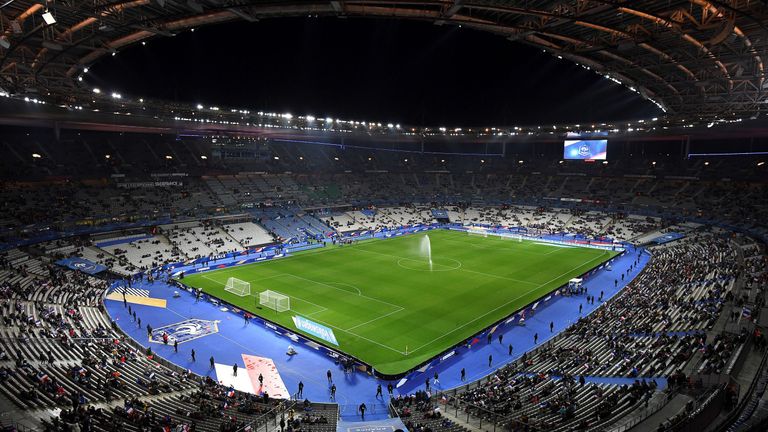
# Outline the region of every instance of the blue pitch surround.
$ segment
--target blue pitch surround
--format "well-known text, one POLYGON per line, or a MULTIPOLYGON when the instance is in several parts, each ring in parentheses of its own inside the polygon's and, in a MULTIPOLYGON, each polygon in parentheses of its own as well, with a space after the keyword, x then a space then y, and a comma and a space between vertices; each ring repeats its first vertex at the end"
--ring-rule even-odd
MULTIPOLYGON (((304 397, 319 402, 331 401, 325 370, 331 370, 337 389, 336 398, 343 420, 357 421, 356 407, 364 401, 369 408, 366 421, 387 418, 387 382, 357 371, 348 375, 327 355, 308 344, 298 344, 268 328, 252 322, 246 323, 242 316, 207 301, 197 301, 192 294, 159 280, 151 283, 144 280, 133 284, 132 289, 148 290, 148 297, 166 300, 166 307, 129 304, 141 320, 141 328, 135 323, 121 300, 105 300, 106 311, 121 329, 145 348, 151 346, 156 354, 184 368, 220 380, 209 366, 209 359, 212 355, 217 363, 230 366, 236 363, 243 368, 243 354, 271 358, 289 392, 295 394, 300 380, 305 384, 304 397), (179 343, 179 352, 175 353, 172 345, 164 345, 160 338, 151 343, 146 330, 147 323, 157 330, 188 320, 179 343), (376 387, 379 382, 384 389, 384 399, 375 399, 376 387), (285 355, 290 343, 299 354, 292 356, 285 355), (196 350, 196 361, 192 362, 190 355, 192 349, 196 350)), ((539 346, 579 319, 579 304, 583 305, 582 317, 590 314, 602 304, 587 305, 583 295, 569 297, 559 296, 537 308, 535 315, 526 317, 525 327, 517 325, 502 327, 504 345, 497 343, 498 330, 490 344, 483 338, 468 349, 462 348, 451 358, 421 371, 412 372, 393 394, 409 394, 424 388, 425 379, 438 373, 441 381, 432 390, 446 390, 461 386, 460 369, 465 368, 468 382, 478 379, 515 360, 534 347, 533 334, 539 333, 539 346), (555 333, 549 331, 549 321, 555 322, 555 333), (508 343, 514 346, 513 355, 508 355, 508 343), (488 355, 493 355, 493 365, 488 367, 488 355)), ((640 273, 651 258, 644 250, 631 248, 628 252, 615 258, 611 267, 598 270, 584 282, 589 294, 597 296, 602 289, 606 301, 615 295, 640 273), (621 281, 622 275, 639 256, 641 262, 621 281), (621 282, 614 288, 615 278, 621 282)), ((635 378, 586 377, 588 382, 620 384, 631 384, 635 378)), ((666 387, 666 379, 655 378, 660 387, 666 387)))

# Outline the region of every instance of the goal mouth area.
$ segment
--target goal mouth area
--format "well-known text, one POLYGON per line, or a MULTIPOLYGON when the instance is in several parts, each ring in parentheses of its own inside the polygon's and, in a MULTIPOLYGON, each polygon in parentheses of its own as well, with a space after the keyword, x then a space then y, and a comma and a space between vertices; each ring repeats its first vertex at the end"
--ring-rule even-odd
POLYGON ((251 283, 232 277, 229 277, 224 287, 225 291, 226 291, 238 296, 243 297, 251 295, 251 283))
POLYGON ((277 312, 284 312, 290 310, 290 297, 284 294, 271 290, 267 290, 259 293, 259 305, 275 310, 277 312))

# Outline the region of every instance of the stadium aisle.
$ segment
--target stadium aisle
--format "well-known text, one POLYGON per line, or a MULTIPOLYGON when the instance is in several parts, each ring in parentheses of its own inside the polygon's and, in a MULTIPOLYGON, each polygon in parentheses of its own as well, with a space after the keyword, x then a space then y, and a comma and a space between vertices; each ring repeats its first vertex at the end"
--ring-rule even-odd
MULTIPOLYGON (((109 314, 123 330, 145 347, 151 346, 153 351, 168 360, 199 374, 209 376, 247 391, 267 390, 272 397, 284 392, 295 394, 300 380, 304 383, 303 397, 322 402, 332 401, 325 371, 331 370, 336 390, 336 400, 341 406, 343 420, 356 420, 356 406, 364 401, 369 408, 366 419, 386 418, 386 402, 375 397, 378 380, 361 373, 346 374, 330 358, 303 344, 295 344, 265 327, 245 322, 242 317, 204 301, 196 302, 193 295, 174 288, 161 281, 134 284, 133 288, 147 290, 148 297, 167 300, 167 307, 152 306, 158 302, 129 303, 141 321, 141 328, 133 321, 122 301, 114 296, 105 302, 109 314), (164 345, 160 336, 164 330, 178 334, 181 342, 176 353, 172 344, 164 345), (291 343, 299 355, 288 356, 285 351, 291 343), (152 326, 155 341, 149 341, 146 325, 152 326), (272 360, 279 375, 274 374, 268 358, 272 360), (258 382, 258 373, 265 375, 263 384, 258 382), (238 364, 238 375, 234 377, 233 364, 238 364), (196 360, 192 362, 191 349, 196 351, 196 360), (211 356, 215 364, 211 367, 211 356)), ((466 382, 471 382, 516 359, 534 346, 533 335, 539 333, 538 345, 544 343, 579 318, 579 303, 584 305, 582 315, 588 315, 601 304, 587 305, 583 295, 571 297, 557 297, 537 309, 535 315, 526 317, 526 326, 511 326, 504 330, 503 345, 497 341, 498 331, 488 345, 486 338, 476 338, 472 346, 437 367, 410 374, 406 382, 395 390, 395 396, 424 389, 425 379, 439 373, 439 382, 432 390, 447 390, 461 385, 460 372, 463 367, 466 371, 466 382), (508 355, 508 344, 514 345, 513 355, 508 355), (554 321, 554 332, 550 333, 549 322, 554 321), (488 367, 488 356, 493 355, 492 366, 488 367)), ((614 283, 636 258, 636 252, 615 259, 612 270, 603 269, 585 281, 589 294, 597 296, 604 290, 604 302, 612 297, 642 270, 649 259, 647 254, 641 254, 641 262, 624 282, 614 289, 614 283)), ((385 399, 387 382, 383 381, 385 399)))

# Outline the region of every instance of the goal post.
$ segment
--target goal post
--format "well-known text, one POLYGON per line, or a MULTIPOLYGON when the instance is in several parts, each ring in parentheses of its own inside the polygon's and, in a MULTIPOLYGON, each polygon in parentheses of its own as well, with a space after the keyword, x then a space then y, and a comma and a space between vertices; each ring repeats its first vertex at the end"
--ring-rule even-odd
POLYGON ((286 295, 270 290, 260 292, 259 297, 259 303, 263 306, 274 310, 278 312, 282 312, 290 310, 290 298, 286 295))
POLYGON ((251 294, 250 283, 233 277, 229 277, 227 281, 225 287, 225 291, 230 292, 236 295, 241 296, 246 296, 251 294))
POLYGON ((474 235, 479 236, 488 237, 488 232, 485 228, 473 226, 469 226, 466 231, 468 235, 472 236, 474 235))

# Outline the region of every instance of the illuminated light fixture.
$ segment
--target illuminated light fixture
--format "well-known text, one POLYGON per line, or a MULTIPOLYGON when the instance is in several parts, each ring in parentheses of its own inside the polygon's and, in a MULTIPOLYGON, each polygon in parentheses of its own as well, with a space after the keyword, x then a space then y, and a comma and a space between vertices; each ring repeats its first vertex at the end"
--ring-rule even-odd
POLYGON ((518 162, 519 164, 523 164, 525 162, 523 160, 519 160, 518 162))
POLYGON ((325 122, 328 123, 332 123, 333 121, 333 119, 329 117, 327 117, 326 119, 325 117, 325 122))
POLYGON ((408 159, 406 158, 405 157, 404 162, 408 162, 408 159))
POLYGON ((766 163, 763 161, 761 161, 757 163, 757 166, 762 166, 766 163))
POLYGON ((205 155, 201 155, 201 159, 206 160, 207 160, 207 156, 205 155))
POLYGON ((146 41, 143 41, 141 42, 142 46, 146 46, 146 41))
POLYGON ((170 160, 174 158, 170 155, 166 155, 165 158, 165 159, 170 160))
POLYGON ((706 160, 704 163, 705 166, 708 166, 709 164, 708 160, 707 162, 706 160))
POLYGON ((143 97, 142 99, 141 97, 139 100, 140 103, 143 103, 144 101, 143 97))
POLYGON ((196 107, 198 110, 202 110, 203 109, 203 105, 201 104, 197 104, 196 107))
POLYGON ((308 115, 305 117, 307 121, 311 122, 315 121, 315 117, 311 115, 308 115))
POLYGON ((279 160, 280 159, 279 156, 274 156, 273 159, 275 160, 279 160))
POLYGON ((608 163, 607 159, 606 161, 603 161, 604 166, 605 165, 609 164, 608 163))
POLYGON ((33 158, 37 159, 42 157, 41 155, 37 153, 33 153, 32 155, 32 159, 33 158))
POLYGON ((391 123, 388 123, 387 126, 388 128, 392 128, 395 126, 391 123))
POLYGON ((653 161, 652 164, 653 165, 655 166, 656 165, 656 161, 653 161))
POLYGON ((82 82, 83 81, 83 77, 81 76, 79 76, 78 79, 78 81, 82 82))
POLYGON ((395 128, 396 127, 398 129, 402 128, 401 127, 401 125, 400 124, 396 124, 395 128))
POLYGON ((442 158, 441 163, 445 163, 445 160, 443 159, 442 158))
POLYGON ((371 161, 372 159, 372 157, 368 157, 368 161, 371 161))
POLYGON ((113 57, 116 56, 117 53, 116 52, 112 52, 112 54, 111 54, 113 57))
POLYGON ((334 157, 334 160, 337 161, 340 159, 338 157, 334 157))
POLYGON ((293 115, 289 113, 285 113, 287 114, 283 114, 283 117, 290 120, 291 119, 293 118, 293 115))
POLYGON ((106 159, 110 159, 111 157, 111 155, 107 154, 105 156, 106 159))
POLYGON ((93 91, 93 93, 98 94, 102 93, 101 92, 99 88, 94 88, 93 91))
POLYGON ((299 160, 303 160, 304 159, 302 155, 301 157, 300 155, 299 160))
POLYGON ((90 68, 86 67, 83 69, 83 73, 88 73, 89 69, 90 68))
POLYGON ((117 99, 121 99, 122 96, 118 93, 114 92, 111 94, 112 98, 117 99))
POLYGON ((565 161, 561 160, 560 159, 559 164, 563 164, 564 162, 565 161))
POLYGON ((52 25, 56 23, 56 19, 55 18, 47 9, 42 15, 43 20, 44 20, 47 25, 52 25))

